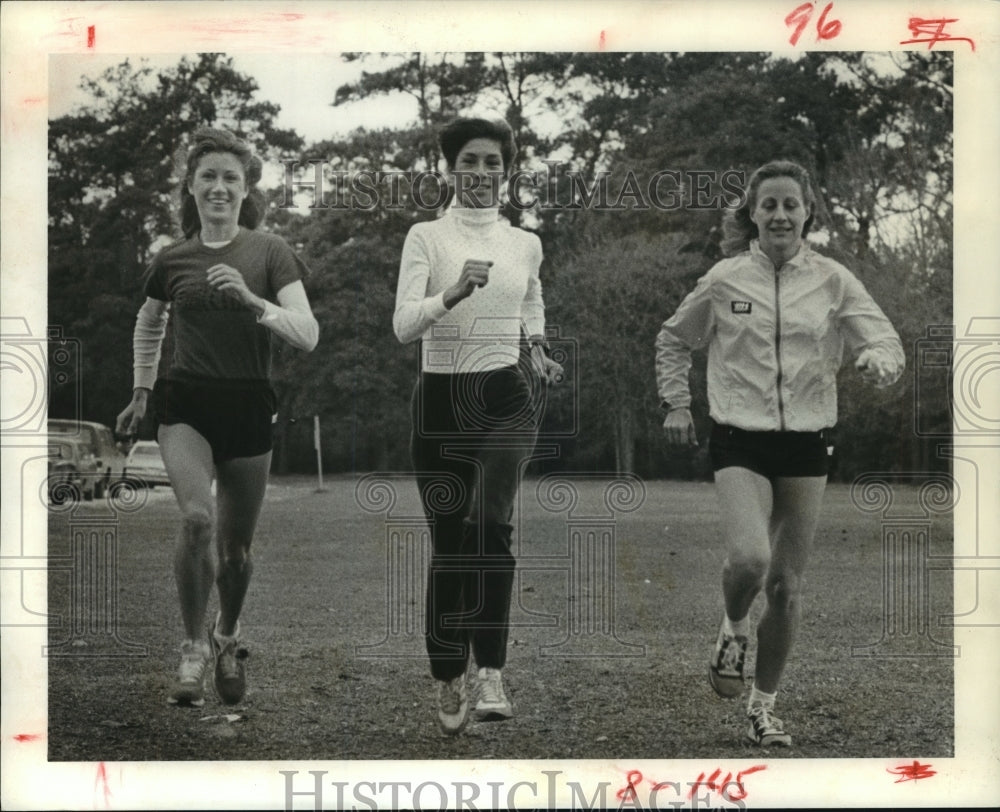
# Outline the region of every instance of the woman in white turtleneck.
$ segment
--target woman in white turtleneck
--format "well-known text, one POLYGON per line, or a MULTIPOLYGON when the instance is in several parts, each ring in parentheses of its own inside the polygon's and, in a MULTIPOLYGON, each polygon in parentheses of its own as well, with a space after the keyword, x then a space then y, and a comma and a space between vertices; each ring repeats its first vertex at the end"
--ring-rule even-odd
POLYGON ((447 734, 458 733, 467 723, 470 701, 465 679, 471 654, 478 669, 474 716, 481 721, 511 718, 513 709, 503 689, 502 672, 506 657, 509 611, 515 564, 511 549, 512 517, 522 463, 532 453, 539 420, 539 399, 531 395, 534 386, 559 380, 563 369, 546 355, 544 309, 539 273, 542 253, 539 237, 509 224, 499 216, 499 189, 511 170, 516 147, 511 129, 505 122, 461 117, 445 127, 439 140, 455 190, 455 202, 439 220, 413 225, 403 247, 393 324, 396 335, 404 344, 421 339, 421 367, 412 402, 412 457, 433 547, 427 587, 426 643, 432 674, 438 682, 438 723, 447 734))

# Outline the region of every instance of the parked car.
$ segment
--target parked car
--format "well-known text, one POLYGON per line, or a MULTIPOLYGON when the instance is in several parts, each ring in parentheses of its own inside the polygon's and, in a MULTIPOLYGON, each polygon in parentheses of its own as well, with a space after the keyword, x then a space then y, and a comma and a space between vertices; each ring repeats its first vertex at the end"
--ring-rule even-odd
POLYGON ((165 468, 158 443, 151 441, 137 441, 130 450, 126 460, 126 472, 129 479, 137 481, 151 488, 158 484, 169 485, 170 481, 165 468))
POLYGON ((71 437, 61 438, 57 437, 49 439, 48 476, 48 491, 50 501, 55 504, 61 504, 68 499, 75 501, 94 499, 97 482, 100 477, 98 465, 89 445, 71 437))
POLYGON ((48 419, 48 430, 50 437, 69 437, 74 438, 89 447, 101 474, 97 479, 94 489, 94 497, 101 498, 110 486, 123 478, 126 458, 116 444, 112 430, 103 424, 72 419, 48 419))

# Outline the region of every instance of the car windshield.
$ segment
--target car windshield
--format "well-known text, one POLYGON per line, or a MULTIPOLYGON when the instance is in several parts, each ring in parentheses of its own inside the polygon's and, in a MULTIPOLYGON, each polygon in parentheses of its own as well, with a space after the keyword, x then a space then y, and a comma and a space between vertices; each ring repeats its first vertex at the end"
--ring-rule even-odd
POLYGON ((50 421, 49 426, 50 433, 65 434, 71 434, 79 436, 81 440, 92 446, 97 446, 98 440, 94 427, 80 424, 74 421, 50 421))
POLYGON ((134 457, 143 457, 158 458, 160 455, 158 448, 142 447, 134 449, 132 453, 134 457))
POLYGON ((109 428, 102 427, 95 431, 95 440, 99 440, 100 444, 105 447, 109 448, 114 446, 114 437, 109 428))

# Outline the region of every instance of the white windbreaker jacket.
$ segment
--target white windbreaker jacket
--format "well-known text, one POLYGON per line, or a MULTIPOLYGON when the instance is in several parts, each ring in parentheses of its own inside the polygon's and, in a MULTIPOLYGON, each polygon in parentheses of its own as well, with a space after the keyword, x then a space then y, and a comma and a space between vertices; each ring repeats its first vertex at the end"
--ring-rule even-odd
POLYGON ((842 362, 845 344, 854 356, 869 348, 893 362, 900 375, 905 363, 901 342, 894 328, 857 278, 839 263, 814 252, 804 243, 798 254, 777 270, 754 239, 748 252, 720 261, 702 277, 671 318, 663 324, 656 341, 656 372, 659 397, 672 408, 689 406, 691 401, 688 379, 692 350, 708 346, 707 384, 710 415, 718 423, 755 431, 815 431, 834 426, 837 418, 836 374, 842 362))

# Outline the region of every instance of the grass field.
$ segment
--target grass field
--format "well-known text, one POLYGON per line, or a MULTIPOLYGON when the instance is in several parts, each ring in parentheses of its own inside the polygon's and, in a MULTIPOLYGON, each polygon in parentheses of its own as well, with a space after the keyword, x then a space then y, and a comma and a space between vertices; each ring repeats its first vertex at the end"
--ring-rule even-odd
MULTIPOLYGON (((176 664, 181 629, 170 565, 178 514, 170 488, 154 489, 141 509, 112 516, 104 502, 87 503, 49 518, 50 557, 73 560, 73 535, 90 533, 104 515, 104 539, 116 538, 117 639, 86 628, 95 605, 75 570, 53 570, 49 580, 49 609, 66 622, 50 624, 49 642, 60 655, 49 658, 49 760, 57 761, 416 759, 752 758, 754 749, 743 741, 742 702, 718 700, 707 684, 707 659, 722 611, 715 491, 705 483, 649 482, 626 511, 609 511, 606 481, 587 477, 575 482, 576 505, 560 502, 567 491, 552 490, 547 508, 539 504, 539 481, 524 482, 519 517, 520 571, 505 681, 517 715, 507 723, 470 725, 462 736, 445 739, 434 725, 434 692, 418 629, 389 634, 388 605, 411 622, 418 616, 422 582, 420 555, 391 572, 407 574, 390 589, 387 533, 420 527, 414 483, 401 478, 380 492, 397 495, 391 511, 369 512, 359 508, 355 478, 329 480, 321 493, 312 479, 273 479, 255 540, 255 574, 243 618, 250 688, 242 705, 228 709, 210 695, 202 709, 177 709, 165 702, 176 664), (569 533, 580 533, 590 557, 567 558, 569 533), (68 628, 75 606, 82 626, 68 628)), ((772 752, 771 757, 814 758, 861 757, 942 758, 954 753, 954 687, 950 629, 938 619, 953 609, 950 570, 925 571, 928 589, 907 605, 922 577, 911 570, 886 598, 882 580, 911 560, 900 558, 884 569, 881 515, 863 512, 852 503, 848 485, 830 485, 808 574, 804 618, 779 699, 780 714, 794 738, 794 748, 772 752), (872 657, 851 650, 884 640, 872 657)), ((929 556, 950 556, 953 539, 949 513, 930 522, 929 556)), ((916 488, 899 487, 899 500, 916 503, 916 488)))

